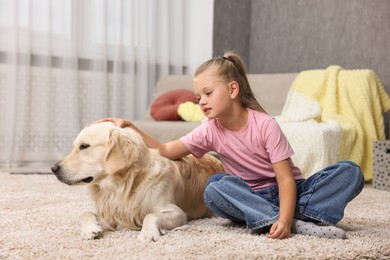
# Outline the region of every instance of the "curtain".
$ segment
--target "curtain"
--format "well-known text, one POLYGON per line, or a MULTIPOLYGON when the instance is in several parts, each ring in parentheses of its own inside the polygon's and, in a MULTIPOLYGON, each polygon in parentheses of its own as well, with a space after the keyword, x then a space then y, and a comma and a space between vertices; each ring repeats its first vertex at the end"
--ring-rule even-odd
POLYGON ((15 167, 34 162, 51 162, 61 158, 70 151, 72 142, 82 128, 88 123, 104 117, 120 117, 134 119, 144 116, 151 98, 151 90, 160 76, 167 74, 186 74, 186 51, 184 45, 185 33, 186 1, 176 0, 27 0, 0 0, 0 167, 15 167))

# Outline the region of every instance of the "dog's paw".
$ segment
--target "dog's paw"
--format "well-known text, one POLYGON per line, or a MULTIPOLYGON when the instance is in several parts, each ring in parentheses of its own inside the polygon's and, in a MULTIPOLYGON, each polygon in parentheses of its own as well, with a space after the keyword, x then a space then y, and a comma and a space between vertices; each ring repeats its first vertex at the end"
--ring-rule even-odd
POLYGON ((142 228, 142 229, 138 237, 137 236, 137 240, 143 243, 145 243, 156 242, 161 236, 161 235, 160 231, 156 228, 150 229, 142 228))
POLYGON ((90 212, 85 212, 82 218, 81 229, 81 237, 84 239, 91 240, 99 237, 103 231, 102 227, 99 225, 97 220, 94 214, 90 212))
POLYGON ((88 240, 92 240, 98 238, 101 234, 103 230, 102 229, 99 225, 93 224, 91 224, 87 226, 83 226, 81 230, 81 234, 82 238, 88 240))

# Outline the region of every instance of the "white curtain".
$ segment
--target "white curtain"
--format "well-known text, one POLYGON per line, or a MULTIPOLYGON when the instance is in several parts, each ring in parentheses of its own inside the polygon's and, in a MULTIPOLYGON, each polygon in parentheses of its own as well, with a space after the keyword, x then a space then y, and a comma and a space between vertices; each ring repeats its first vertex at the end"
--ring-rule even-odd
POLYGON ((185 36, 186 1, 175 0, 0 0, 0 167, 15 167, 34 162, 56 161, 70 151, 72 142, 78 133, 87 123, 103 117, 120 117, 136 119, 144 115, 151 97, 151 90, 158 78, 166 74, 186 74, 186 62, 184 42, 185 36))

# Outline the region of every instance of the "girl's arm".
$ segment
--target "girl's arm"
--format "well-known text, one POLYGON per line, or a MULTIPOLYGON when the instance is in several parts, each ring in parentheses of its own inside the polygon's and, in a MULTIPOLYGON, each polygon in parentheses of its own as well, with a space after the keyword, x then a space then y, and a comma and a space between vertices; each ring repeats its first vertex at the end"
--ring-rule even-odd
POLYGON ((280 205, 279 220, 273 224, 270 230, 268 237, 273 238, 277 238, 281 239, 291 237, 291 227, 295 211, 296 203, 296 184, 295 179, 292 173, 291 166, 291 162, 290 158, 273 164, 273 166, 277 181, 279 190, 279 197, 280 205))
POLYGON ((118 126, 123 128, 130 127, 137 131, 142 137, 145 143, 149 148, 153 148, 158 149, 161 155, 168 158, 173 160, 178 159, 186 155, 190 154, 190 152, 187 148, 183 143, 183 142, 179 140, 175 140, 167 143, 162 143, 156 139, 147 134, 134 125, 130 120, 117 118, 104 118, 92 123, 111 122, 118 126))

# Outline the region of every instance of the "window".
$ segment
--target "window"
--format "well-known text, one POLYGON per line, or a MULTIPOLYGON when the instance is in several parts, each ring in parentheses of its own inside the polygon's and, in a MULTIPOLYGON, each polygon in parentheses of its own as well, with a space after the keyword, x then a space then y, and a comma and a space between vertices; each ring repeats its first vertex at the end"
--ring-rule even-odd
MULTIPOLYGON (((92 36, 92 42, 99 44, 105 44, 121 46, 130 46, 132 21, 139 21, 135 16, 133 20, 130 19, 130 14, 131 8, 137 4, 133 1, 111 0, 108 4, 107 1, 97 0, 94 5, 93 4, 94 9, 92 13, 92 28, 93 33, 92 36)), ((137 35, 137 33, 133 33, 133 35, 137 35)))
POLYGON ((31 29, 31 31, 34 36, 43 35, 50 35, 69 40, 71 39, 72 28, 71 19, 72 0, 51 1, 49 0, 0 0, 0 10, 2 10, 2 14, 0 17, 0 26, 1 30, 6 30, 15 28, 14 20, 15 22, 16 20, 18 28, 24 30, 31 29))
POLYGON ((0 51, 7 51, 12 50, 17 46, 22 53, 24 48, 30 50, 34 53, 46 52, 50 46, 61 46, 61 50, 64 50, 63 45, 72 41, 72 0, 63 0, 59 1, 45 0, 0 0, 0 9, 2 13, 0 17, 0 39, 2 43, 0 46, 0 51))

